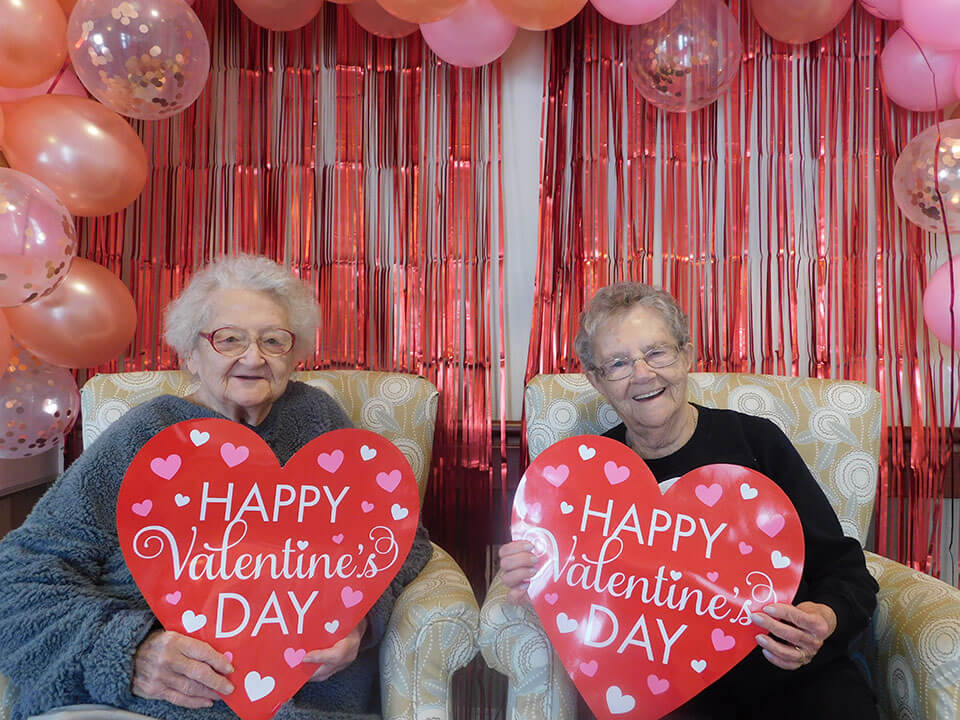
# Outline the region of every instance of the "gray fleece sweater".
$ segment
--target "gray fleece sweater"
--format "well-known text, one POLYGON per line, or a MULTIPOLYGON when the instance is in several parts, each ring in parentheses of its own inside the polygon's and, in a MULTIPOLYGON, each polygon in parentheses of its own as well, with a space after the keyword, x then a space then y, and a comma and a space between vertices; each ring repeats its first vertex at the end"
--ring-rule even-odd
MULTIPOLYGON (((223 720, 237 716, 220 700, 209 709, 192 710, 132 695, 132 655, 149 632, 159 626, 125 564, 117 539, 115 509, 120 484, 131 459, 150 438, 170 425, 184 420, 223 416, 178 397, 163 396, 135 408, 113 423, 67 470, 39 502, 24 524, 0 542, 0 669, 21 690, 11 720, 18 720, 56 707, 85 703, 105 704, 165 720, 223 720)), ((412 547, 396 578, 368 613, 369 628, 356 661, 325 682, 309 683, 276 714, 276 720, 352 720, 378 718, 379 699, 377 646, 384 633, 397 596, 427 563, 432 551, 426 532, 420 525, 412 547)), ((261 424, 252 428, 271 447, 281 463, 286 463, 301 446, 324 432, 352 425, 339 405, 326 392, 292 381, 261 424)))

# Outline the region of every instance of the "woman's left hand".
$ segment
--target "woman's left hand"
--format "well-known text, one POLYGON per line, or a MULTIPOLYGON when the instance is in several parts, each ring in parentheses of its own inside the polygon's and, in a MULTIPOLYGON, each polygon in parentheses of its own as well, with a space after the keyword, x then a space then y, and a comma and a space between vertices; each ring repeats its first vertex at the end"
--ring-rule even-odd
POLYGON ((767 660, 781 669, 793 670, 809 663, 836 628, 837 622, 836 614, 828 605, 806 601, 795 606, 782 603, 775 603, 764 607, 762 612, 751 613, 752 620, 758 626, 768 631, 770 635, 757 634, 756 640, 767 660))
POLYGON ((365 616, 356 627, 346 636, 329 648, 321 650, 314 650, 304 656, 303 662, 319 664, 318 668, 310 678, 310 682, 322 682, 346 667, 356 659, 362 639, 369 624, 365 616))

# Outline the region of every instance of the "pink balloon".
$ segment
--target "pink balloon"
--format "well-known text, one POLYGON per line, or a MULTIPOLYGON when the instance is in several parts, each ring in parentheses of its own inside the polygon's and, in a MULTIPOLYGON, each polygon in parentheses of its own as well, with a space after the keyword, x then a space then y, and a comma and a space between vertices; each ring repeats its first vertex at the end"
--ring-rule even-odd
POLYGON ((852 4, 852 0, 752 0, 751 9, 760 26, 772 37, 784 43, 803 44, 821 38, 831 31, 844 17, 852 4))
POLYGON ((902 18, 902 5, 901 0, 860 0, 860 4, 868 13, 885 20, 898 20, 902 18))
POLYGON ((321 8, 323 0, 235 0, 236 4, 240 9, 252 22, 265 28, 277 31, 289 31, 302 27, 310 22, 317 15, 321 8))
POLYGON ((0 278, 0 306, 14 306, 37 299, 53 291, 70 269, 76 250, 76 234, 71 216, 50 189, 34 178, 24 173, 7 168, 0 168, 0 278))
POLYGON ((502 55, 510 45, 518 29, 497 11, 488 0, 467 0, 451 16, 432 23, 421 24, 420 29, 425 41, 440 58, 453 65, 464 67, 476 67, 490 63, 502 55))
POLYGON ((727 6, 718 0, 678 0, 672 8, 654 21, 633 27, 628 36, 628 69, 640 93, 650 102, 665 110, 676 112, 695 111, 713 102, 733 84, 740 66, 742 50, 738 23, 727 6))
POLYGON ((125 0, 119 4, 114 0, 79 0, 71 13, 67 28, 68 49, 77 76, 96 99, 115 112, 130 117, 150 120, 164 118, 179 113, 195 101, 204 88, 209 74, 210 52, 205 30, 192 9, 181 0, 125 0))
POLYGON ((0 103, 13 101, 42 94, 58 94, 73 95, 84 98, 88 97, 87 91, 81 83, 72 68, 66 67, 62 73, 58 73, 39 84, 28 88, 6 88, 0 87, 0 103))
POLYGON ((929 280, 923 296, 923 309, 925 322, 932 333, 943 343, 955 349, 960 348, 960 257, 956 257, 951 263, 946 263, 939 268, 929 280), (951 294, 951 273, 952 272, 953 291, 951 294), (953 318, 951 323, 951 308, 953 313, 953 318))
POLYGON ((910 141, 898 157, 894 170, 893 179, 894 197, 900 209, 909 220, 924 230, 943 233, 946 226, 951 233, 960 232, 960 139, 960 120, 947 120, 926 129, 910 141))
POLYGON ((960 97, 960 64, 958 64, 954 74, 954 90, 957 96, 960 97))
POLYGON ((9 366, 9 358, 13 348, 12 340, 9 327, 3 312, 0 312, 0 377, 6 372, 9 366))
POLYGON ((79 393, 73 375, 66 369, 46 364, 30 353, 15 345, 12 352, 1 361, 7 363, 7 371, 0 379, 0 396, 5 399, 0 405, 0 426, 4 431, 0 436, 0 458, 13 459, 35 455, 59 444, 72 427, 78 415, 79 405, 79 393))
POLYGON ((671 8, 677 0, 591 0, 592 4, 597 11, 611 21, 626 25, 635 25, 649 22, 657 18, 671 8))
POLYGON ((884 90, 891 101, 910 110, 929 111, 942 108, 958 99, 953 86, 954 75, 960 59, 960 52, 949 52, 918 46, 907 32, 901 27, 887 40, 881 55, 880 67, 884 90))
POLYGON ((903 0, 903 25, 922 45, 946 50, 960 49, 960 2, 956 0, 903 0))
POLYGON ((386 38, 401 38, 418 30, 418 25, 403 20, 392 15, 385 10, 374 0, 357 0, 346 7, 352 18, 365 30, 375 35, 386 38))

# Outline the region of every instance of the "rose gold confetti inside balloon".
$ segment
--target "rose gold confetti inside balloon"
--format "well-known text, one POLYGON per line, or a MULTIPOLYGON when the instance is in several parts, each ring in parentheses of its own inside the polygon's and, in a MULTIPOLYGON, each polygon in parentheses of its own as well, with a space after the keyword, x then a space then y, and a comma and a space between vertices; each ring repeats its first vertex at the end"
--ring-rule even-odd
POLYGON ((901 153, 896 163, 893 176, 894 195, 899 208, 909 220, 924 230, 943 233, 946 225, 951 233, 960 232, 960 120, 949 120, 928 128, 912 139, 901 153), (938 131, 941 140, 938 145, 938 131))
POLYGON ((204 28, 191 8, 181 0, 79 0, 70 17, 67 29, 68 48, 75 72, 88 90, 105 105, 121 115, 142 119, 160 119, 179 113, 196 100, 205 86, 209 74, 210 58, 209 46, 204 28))

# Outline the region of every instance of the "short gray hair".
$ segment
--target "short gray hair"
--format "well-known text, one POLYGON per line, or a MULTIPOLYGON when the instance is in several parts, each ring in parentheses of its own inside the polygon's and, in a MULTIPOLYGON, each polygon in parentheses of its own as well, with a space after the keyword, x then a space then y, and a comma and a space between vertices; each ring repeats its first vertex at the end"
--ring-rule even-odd
POLYGON ((621 282, 604 287, 597 291, 580 316, 580 326, 574 344, 575 351, 585 372, 597 369, 593 355, 593 348, 596 332, 600 325, 612 318, 626 314, 636 306, 648 307, 659 313, 670 331, 679 348, 685 348, 691 341, 688 316, 683 311, 673 296, 659 288, 636 282, 621 282))
POLYGON ((296 335, 295 353, 298 359, 307 359, 314 354, 319 315, 319 310, 313 290, 280 264, 266 257, 243 254, 232 256, 222 256, 196 273, 181 294, 168 305, 165 312, 165 339, 181 358, 185 358, 195 347, 200 333, 212 319, 209 298, 214 292, 224 289, 237 289, 264 292, 285 309, 291 331, 296 335))

